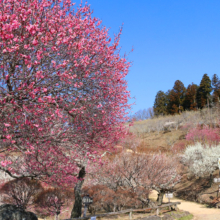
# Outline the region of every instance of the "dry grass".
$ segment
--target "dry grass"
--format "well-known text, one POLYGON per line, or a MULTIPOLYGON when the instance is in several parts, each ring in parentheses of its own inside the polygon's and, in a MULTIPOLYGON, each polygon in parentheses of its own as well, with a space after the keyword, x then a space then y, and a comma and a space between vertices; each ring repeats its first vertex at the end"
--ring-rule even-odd
POLYGON ((163 116, 147 120, 134 122, 134 123, 130 128, 130 132, 133 133, 137 140, 132 139, 131 141, 124 145, 126 149, 131 149, 138 152, 143 153, 152 153, 156 152, 167 153, 179 153, 183 152, 187 145, 191 144, 191 141, 186 141, 185 137, 189 129, 198 126, 198 125, 203 126, 207 125, 208 126, 215 127, 220 126, 220 107, 216 107, 211 109, 204 109, 200 111, 187 111, 182 113, 182 114, 163 116), (134 144, 135 140, 137 142, 134 144))
MULTIPOLYGON (((203 177, 204 178, 189 177, 186 173, 182 178, 181 182, 175 186, 176 193, 178 197, 178 198, 185 199, 185 200, 197 202, 205 204, 209 204, 211 205, 213 201, 217 196, 218 188, 218 184, 213 182, 210 188, 209 176, 203 177)), ((216 170, 213 175, 212 180, 214 177, 218 177, 218 170, 216 170)), ((220 193, 218 193, 219 196, 220 194, 220 193)))
POLYGON ((181 114, 164 116, 156 117, 158 118, 149 119, 142 121, 138 121, 133 124, 134 125, 130 127, 130 132, 134 133, 136 135, 140 138, 145 139, 147 134, 153 132, 158 132, 156 133, 164 132, 168 132, 172 130, 178 130, 180 127, 184 129, 188 129, 190 127, 194 127, 198 125, 211 125, 214 127, 218 125, 219 123, 220 114, 220 110, 219 106, 214 108, 208 109, 207 108, 199 111, 186 111, 181 114))

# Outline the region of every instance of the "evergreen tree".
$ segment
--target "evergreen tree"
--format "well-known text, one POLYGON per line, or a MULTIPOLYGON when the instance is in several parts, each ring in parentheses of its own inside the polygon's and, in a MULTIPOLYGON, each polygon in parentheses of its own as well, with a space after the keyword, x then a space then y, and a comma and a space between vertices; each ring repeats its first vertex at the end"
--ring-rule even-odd
POLYGON ((200 85, 197 91, 197 101, 198 107, 202 109, 204 107, 207 105, 210 106, 210 96, 211 98, 210 94, 212 90, 211 83, 211 81, 208 75, 206 74, 204 74, 202 79, 200 83, 200 85))
POLYGON ((154 115, 157 116, 162 115, 166 115, 167 113, 167 96, 164 92, 160 90, 160 91, 157 92, 155 99, 154 106, 153 105, 154 115))
POLYGON ((184 108, 184 110, 197 110, 197 106, 196 97, 198 87, 197 85, 192 83, 193 84, 188 85, 188 88, 187 86, 185 97, 183 106, 184 108))
POLYGON ((164 94, 166 94, 167 100, 167 114, 171 114, 172 113, 171 109, 172 111, 172 103, 170 101, 171 90, 169 90, 164 94))
POLYGON ((183 107, 184 100, 186 88, 185 88, 183 83, 179 80, 176 80, 174 84, 174 86, 170 93, 169 100, 169 106, 171 106, 170 113, 172 114, 179 113, 184 110, 183 107))
POLYGON ((214 103, 218 103, 220 100, 220 80, 218 76, 216 75, 218 74, 214 74, 212 78, 212 82, 213 96, 213 101, 214 103))

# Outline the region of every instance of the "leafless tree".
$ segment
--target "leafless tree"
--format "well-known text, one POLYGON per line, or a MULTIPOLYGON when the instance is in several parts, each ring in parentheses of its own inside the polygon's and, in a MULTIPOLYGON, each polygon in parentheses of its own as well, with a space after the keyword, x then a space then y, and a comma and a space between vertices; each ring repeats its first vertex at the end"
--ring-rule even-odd
POLYGON ((34 205, 33 204, 34 199, 43 189, 41 185, 38 181, 34 180, 30 180, 29 178, 23 177, 25 178, 20 178, 10 181, 6 183, 1 187, 0 191, 3 195, 2 201, 5 203, 13 204, 20 208, 24 209, 24 210, 34 205))

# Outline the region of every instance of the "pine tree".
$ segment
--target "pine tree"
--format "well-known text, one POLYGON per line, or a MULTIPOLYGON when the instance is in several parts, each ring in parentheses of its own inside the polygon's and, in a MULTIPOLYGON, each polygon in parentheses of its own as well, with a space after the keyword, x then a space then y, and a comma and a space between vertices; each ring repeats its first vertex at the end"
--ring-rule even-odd
POLYGON ((183 106, 184 108, 184 110, 197 110, 197 106, 196 97, 198 87, 197 85, 192 83, 193 84, 188 85, 188 88, 187 86, 185 97, 183 106))
POLYGON ((212 90, 211 83, 211 81, 208 75, 206 74, 204 74, 202 79, 200 83, 200 85, 197 91, 197 98, 196 96, 198 107, 202 109, 204 107, 207 105, 210 106, 210 96, 211 98, 210 94, 212 90))
POLYGON ((167 97, 167 114, 171 114, 172 112, 172 103, 170 102, 171 90, 169 90, 165 93, 167 97))
POLYGON ((154 115, 157 116, 162 115, 166 115, 167 113, 167 96, 164 92, 160 90, 160 91, 157 92, 155 99, 154 105, 153 107, 154 111, 154 115))
POLYGON ((170 93, 169 102, 169 106, 171 106, 170 113, 172 114, 179 113, 184 110, 183 107, 184 100, 186 88, 185 88, 183 83, 179 80, 176 80, 174 84, 174 86, 170 93))
POLYGON ((214 74, 212 78, 212 82, 213 96, 213 101, 214 103, 218 103, 220 100, 220 80, 218 76, 216 75, 218 74, 214 74))

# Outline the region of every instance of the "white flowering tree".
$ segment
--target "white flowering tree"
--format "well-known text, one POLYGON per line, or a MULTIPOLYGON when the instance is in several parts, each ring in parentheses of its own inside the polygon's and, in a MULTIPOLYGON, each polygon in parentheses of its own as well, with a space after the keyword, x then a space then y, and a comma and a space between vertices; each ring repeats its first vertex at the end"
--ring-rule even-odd
POLYGON ((184 162, 188 167, 188 169, 191 175, 198 177, 203 177, 209 175, 211 181, 213 172, 218 168, 218 157, 220 157, 220 145, 215 146, 203 145, 201 143, 197 142, 196 144, 188 146, 185 151, 183 156, 183 160, 184 162))

